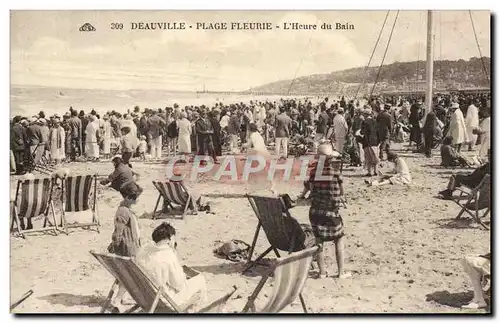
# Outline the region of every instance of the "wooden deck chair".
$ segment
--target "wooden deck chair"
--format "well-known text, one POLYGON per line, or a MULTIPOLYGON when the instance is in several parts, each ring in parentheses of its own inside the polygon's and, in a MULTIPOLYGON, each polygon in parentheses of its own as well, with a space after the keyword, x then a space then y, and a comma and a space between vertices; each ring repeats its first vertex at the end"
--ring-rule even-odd
POLYGON ((187 212, 188 208, 194 208, 192 197, 182 181, 168 181, 168 180, 164 182, 158 181, 153 181, 154 187, 158 190, 159 194, 153 213, 153 219, 157 218, 156 217, 156 212, 158 208, 161 197, 167 205, 173 209, 172 203, 179 205, 183 208, 182 219, 183 219, 187 212))
POLYGON ((25 238, 24 233, 36 232, 53 231, 56 236, 58 234, 54 208, 52 199, 53 181, 51 178, 38 178, 34 179, 26 179, 18 180, 15 199, 13 204, 11 230, 18 233, 21 237, 25 238), (21 222, 20 218, 33 218, 40 215, 44 215, 44 223, 42 228, 25 229, 21 229, 21 222), (49 208, 52 214, 52 223, 49 219, 49 208))
POLYGON ((29 159, 28 166, 27 170, 30 172, 37 171, 41 173, 46 175, 50 175, 54 171, 54 167, 50 163, 48 159, 45 154, 46 152, 46 147, 45 143, 39 143, 31 155, 29 155, 29 159))
POLYGON ((486 174, 478 186, 468 191, 460 188, 456 188, 456 190, 460 191, 460 195, 454 197, 454 201, 461 207, 461 210, 456 218, 457 219, 461 218, 464 213, 466 212, 479 224, 486 229, 490 229, 481 221, 481 217, 484 217, 488 215, 491 209, 491 176, 488 174, 486 174), (484 213, 481 216, 480 211, 484 209, 484 213))
POLYGON ((97 175, 92 174, 90 175, 85 175, 71 176, 64 179, 62 187, 61 200, 62 198, 62 206, 61 225, 65 233, 68 234, 68 228, 83 227, 96 227, 97 232, 99 233, 100 222, 99 222, 96 197, 97 193, 97 175), (91 209, 92 215, 92 221, 87 223, 67 224, 66 212, 77 212, 86 211, 91 209))
POLYGON ((255 313, 278 313, 287 306, 295 301, 298 295, 304 312, 307 313, 307 308, 302 293, 306 281, 308 277, 308 272, 314 256, 318 250, 318 246, 316 246, 305 250, 293 253, 285 257, 274 260, 274 263, 264 275, 251 295, 242 311, 244 314, 250 310, 255 313), (257 310, 255 306, 255 301, 269 277, 274 273, 274 282, 272 292, 262 309, 257 310))
POLYGON ((21 304, 23 302, 28 298, 34 293, 33 290, 29 290, 29 291, 25 293, 22 297, 10 305, 10 311, 11 311, 21 304))
POLYGON ((243 272, 244 273, 254 266, 257 262, 266 256, 269 252, 274 251, 277 257, 280 257, 279 250, 291 252, 304 249, 304 246, 299 246, 295 245, 301 235, 306 236, 297 220, 290 215, 289 211, 281 197, 270 197, 254 196, 246 195, 258 219, 257 227, 254 236, 247 261, 248 265, 243 272), (251 260, 261 228, 263 229, 271 246, 253 261, 251 260))
MULTIPOLYGON (((114 293, 114 289, 118 283, 124 286, 130 295, 137 304, 125 312, 128 313, 141 309, 149 313, 162 312, 171 312, 184 313, 193 304, 193 300, 189 300, 186 304, 179 305, 169 296, 162 286, 158 287, 145 273, 132 258, 119 256, 110 254, 101 254, 89 251, 114 277, 115 281, 101 309, 101 313, 104 313, 108 308, 114 293)), ((217 310, 228 301, 238 288, 234 287, 230 292, 199 310, 198 313, 203 313, 217 310)))

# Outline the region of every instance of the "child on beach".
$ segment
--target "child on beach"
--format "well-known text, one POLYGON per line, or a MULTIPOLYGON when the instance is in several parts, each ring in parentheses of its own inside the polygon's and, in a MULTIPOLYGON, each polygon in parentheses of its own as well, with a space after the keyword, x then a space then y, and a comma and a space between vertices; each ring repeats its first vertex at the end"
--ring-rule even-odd
POLYGON ((145 161, 146 159, 147 145, 146 136, 142 135, 141 134, 138 149, 139 156, 141 161, 145 161))
MULTIPOLYGON (((142 190, 134 181, 130 181, 121 185, 120 192, 123 196, 123 200, 120 204, 115 215, 114 224, 114 231, 112 237, 112 241, 108 247, 108 252, 119 256, 130 257, 135 257, 140 245, 140 233, 137 216, 131 211, 131 206, 136 204, 139 196, 142 192, 142 190)), ((125 287, 119 284, 115 296, 111 302, 112 310, 114 312, 119 312, 120 305, 127 305, 122 301, 126 291, 125 287)))

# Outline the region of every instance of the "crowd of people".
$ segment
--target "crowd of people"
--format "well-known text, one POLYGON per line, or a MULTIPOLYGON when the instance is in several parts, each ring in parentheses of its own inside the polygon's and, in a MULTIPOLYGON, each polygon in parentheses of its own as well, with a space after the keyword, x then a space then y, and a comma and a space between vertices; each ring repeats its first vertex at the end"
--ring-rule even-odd
MULTIPOLYGON (((250 154, 258 154, 268 159, 272 157, 267 147, 274 147, 274 157, 280 159, 287 159, 297 147, 303 146, 302 153, 309 151, 328 160, 322 171, 331 175, 331 180, 316 180, 313 175, 306 183, 302 198, 310 191, 311 206, 309 217, 317 244, 334 241, 339 278, 349 277, 350 273, 344 270, 343 252, 344 242, 343 220, 340 214, 343 191, 342 178, 334 164, 339 158, 355 166, 363 166, 367 177, 378 176, 374 179, 364 181, 370 186, 393 185, 409 185, 412 181, 410 170, 404 159, 391 149, 391 142, 408 142, 416 151, 430 158, 439 145, 443 166, 484 164, 479 169, 489 172, 490 134, 490 96, 464 94, 435 96, 432 109, 426 109, 419 97, 375 97, 361 104, 361 100, 341 98, 332 102, 327 98, 314 101, 308 98, 229 104, 217 103, 212 109, 205 106, 187 106, 182 109, 177 105, 157 110, 135 108, 124 114, 111 110, 101 115, 93 110, 89 114, 72 109, 64 115, 45 116, 43 111, 29 119, 19 116, 13 118, 11 128, 11 154, 14 160, 11 166, 12 173, 21 174, 29 170, 33 151, 42 147, 49 159, 56 163, 84 160, 93 161, 114 156, 115 172, 100 184, 109 184, 121 193, 123 198, 115 217, 115 230, 108 251, 119 255, 136 257, 159 283, 173 288, 171 292, 182 302, 197 292, 206 298, 205 282, 201 276, 192 281, 188 280, 175 251, 175 229, 164 222, 153 233, 153 244, 145 249, 140 246, 140 233, 135 216, 129 209, 137 200, 142 190, 135 182, 136 173, 132 171, 131 158, 136 157, 142 160, 162 160, 164 151, 170 157, 178 154, 211 156, 217 164, 224 147, 230 155, 245 151, 250 154), (393 174, 384 174, 377 168, 383 159, 395 164, 393 174), (475 151, 476 158, 472 160, 461 154, 464 147, 475 151)), ((439 194, 449 199, 457 182, 466 183, 462 175, 456 175, 447 189, 439 194)), ((322 247, 317 257, 319 268, 319 278, 327 277, 322 247)), ((112 303, 116 309, 122 302, 125 291, 122 286, 112 303)), ((479 307, 484 306, 484 300, 478 296, 472 301, 479 307)), ((469 274, 474 275, 470 260, 464 263, 469 274)))

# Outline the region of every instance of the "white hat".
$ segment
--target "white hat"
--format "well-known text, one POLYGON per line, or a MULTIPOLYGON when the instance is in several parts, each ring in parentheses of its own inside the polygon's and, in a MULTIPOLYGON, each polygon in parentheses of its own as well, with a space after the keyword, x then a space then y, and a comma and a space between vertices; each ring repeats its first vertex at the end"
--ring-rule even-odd
POLYGON ((110 160, 113 161, 118 158, 121 159, 122 159, 122 155, 118 154, 116 155, 110 160))
POLYGON ((328 156, 337 157, 341 156, 339 152, 335 151, 332 146, 331 143, 321 143, 317 151, 318 155, 323 155, 328 156))
POLYGON ((453 103, 451 106, 452 109, 458 109, 459 108, 459 104, 457 103, 453 103))

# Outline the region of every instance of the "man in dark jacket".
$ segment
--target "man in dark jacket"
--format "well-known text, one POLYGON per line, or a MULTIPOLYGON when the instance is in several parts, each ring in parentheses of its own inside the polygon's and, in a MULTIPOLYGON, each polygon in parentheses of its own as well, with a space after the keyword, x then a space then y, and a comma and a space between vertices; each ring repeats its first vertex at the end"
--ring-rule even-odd
POLYGON ((390 135, 392 131, 392 120, 391 116, 388 111, 392 108, 390 104, 385 104, 382 112, 377 115, 376 121, 377 123, 378 139, 380 143, 379 148, 379 158, 384 161, 384 152, 388 152, 390 148, 390 135))
POLYGON ((230 137, 230 150, 231 154, 235 154, 237 153, 238 143, 238 137, 241 125, 240 123, 241 117, 241 112, 237 110, 233 111, 229 120, 227 130, 230 137))
POLYGON ((291 130, 292 120, 285 112, 285 108, 280 106, 280 114, 276 118, 275 135, 275 139, 276 145, 275 144, 276 153, 277 158, 288 158, 288 141, 290 136, 291 130), (280 156, 281 146, 283 146, 283 155, 280 156))
POLYGON ((78 114, 76 110, 71 110, 71 117, 68 121, 68 125, 70 129, 70 134, 71 150, 70 155, 71 161, 75 161, 77 155, 80 156, 82 155, 82 135, 83 131, 81 119, 78 118, 78 114))
POLYGON ((214 131, 212 124, 208 118, 205 109, 200 109, 200 118, 196 121, 195 125, 195 129, 198 140, 198 155, 207 155, 207 154, 216 160, 213 142, 213 138, 212 138, 214 131))
POLYGON ((24 166, 26 149, 27 137, 27 132, 26 128, 28 124, 28 121, 17 116, 13 119, 13 125, 11 131, 11 150, 13 151, 16 167, 16 174, 19 175, 25 173, 24 166))
POLYGON ((316 132, 317 138, 319 140, 325 138, 327 134, 328 128, 329 123, 330 125, 330 118, 326 111, 326 106, 322 103, 320 110, 321 108, 320 116, 319 114, 316 132))

